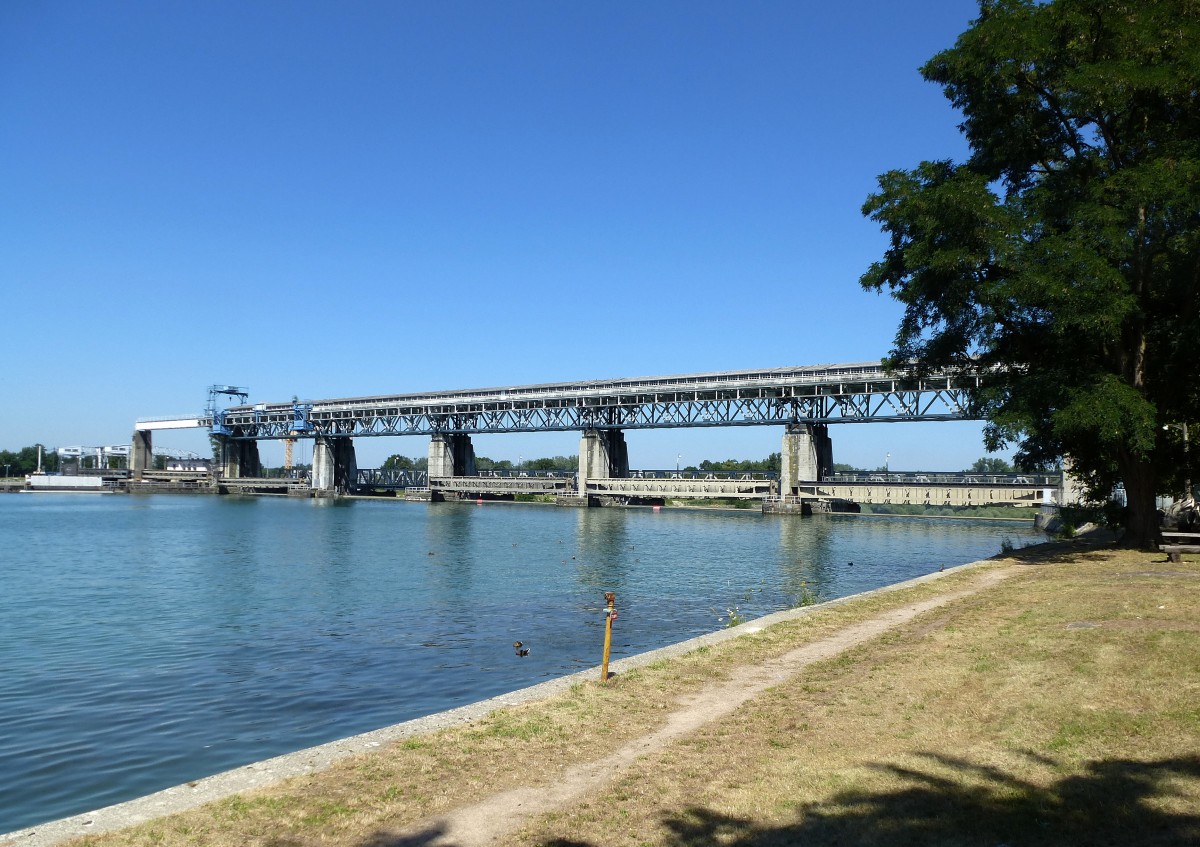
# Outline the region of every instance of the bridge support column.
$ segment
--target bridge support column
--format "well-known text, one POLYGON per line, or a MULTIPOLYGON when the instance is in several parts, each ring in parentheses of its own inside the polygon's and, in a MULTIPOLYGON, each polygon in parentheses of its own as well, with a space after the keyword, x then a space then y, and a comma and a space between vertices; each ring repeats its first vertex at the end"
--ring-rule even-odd
POLYGON ((431 480, 436 477, 477 476, 473 446, 469 435, 458 433, 435 433, 431 439, 428 456, 428 475, 431 480))
POLYGON ((129 459, 129 466, 132 478, 138 480, 143 479, 143 472, 153 467, 152 441, 152 430, 135 430, 133 434, 129 459))
POLYGON ((257 441, 237 440, 222 436, 214 436, 219 442, 218 468, 220 476, 228 478, 256 477, 261 475, 261 465, 257 441))
POLYGON ((788 424, 783 437, 781 453, 780 494, 795 495, 799 493, 798 487, 801 482, 815 482, 827 477, 833 468, 832 442, 828 434, 828 426, 820 424, 788 424))
POLYGON ((592 479, 625 478, 629 475, 628 448, 622 431, 615 429, 589 429, 584 431, 581 439, 579 453, 578 496, 587 497, 587 480, 592 479))
POLYGON ((1073 463, 1070 457, 1063 457, 1059 491, 1057 493, 1057 501, 1059 506, 1078 506, 1084 502, 1084 488, 1079 478, 1073 474, 1073 463))
POLYGON ((315 491, 327 493, 345 493, 351 490, 355 483, 357 472, 356 458, 352 439, 344 436, 338 437, 319 437, 314 440, 312 468, 310 486, 315 491))

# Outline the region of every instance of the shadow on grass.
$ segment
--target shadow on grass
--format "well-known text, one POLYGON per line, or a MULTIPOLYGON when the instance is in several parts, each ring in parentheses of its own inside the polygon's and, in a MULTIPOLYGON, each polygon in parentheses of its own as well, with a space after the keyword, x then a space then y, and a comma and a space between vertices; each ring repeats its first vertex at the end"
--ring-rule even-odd
MULTIPOLYGON (((696 805, 663 817, 662 847, 791 847, 795 845, 869 845, 873 847, 900 847, 904 845, 957 845, 1044 847, 1064 845, 1103 845, 1171 847, 1200 844, 1200 809, 1194 804, 1195 784, 1189 802, 1179 790, 1179 782, 1200 780, 1200 755, 1149 762, 1114 760, 1096 762, 1083 771, 1042 787, 996 769, 948 757, 929 755, 927 770, 881 765, 878 770, 907 782, 905 787, 882 793, 858 790, 843 791, 822 804, 795 802, 795 823, 766 826, 751 819, 729 816, 696 805)), ((361 847, 419 847, 444 842, 445 831, 437 824, 408 837, 380 833, 362 842, 361 847)), ((543 847, 594 847, 595 842, 580 838, 560 838, 542 842, 543 847)), ((1054 767, 1056 763, 1035 754, 1027 755, 1041 766, 1054 767)))
POLYGON ((1037 565, 1077 563, 1083 561, 1102 561, 1107 559, 1112 552, 1119 549, 1108 535, 1098 533, 1093 536, 1064 540, 1054 540, 1018 548, 1005 555, 1006 558, 1025 564, 1037 565))
MULTIPOLYGON (((1172 811, 1163 805, 1177 794, 1173 780, 1200 779, 1200 756, 1146 762, 1114 760, 1095 763, 1083 774, 1069 776, 1047 787, 1030 784, 995 769, 931 755, 939 773, 896 767, 880 768, 907 781, 909 786, 887 793, 847 790, 823 804, 796 803, 797 822, 778 826, 764 826, 751 819, 733 817, 695 806, 664 818, 664 847, 695 847, 719 844, 731 847, 781 847, 788 845, 872 845, 883 847, 906 845, 1113 845, 1149 845, 1156 847, 1200 844, 1200 811, 1193 805, 1172 811), (970 777, 970 785, 945 775, 947 767, 970 777)), ((591 847, 586 840, 561 839, 544 842, 545 847, 591 847)))

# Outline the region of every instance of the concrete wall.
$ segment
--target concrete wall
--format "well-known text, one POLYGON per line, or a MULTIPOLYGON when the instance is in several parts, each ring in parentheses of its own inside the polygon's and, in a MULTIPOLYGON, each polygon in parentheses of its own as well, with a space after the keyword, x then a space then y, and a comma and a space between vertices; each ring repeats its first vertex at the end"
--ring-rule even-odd
POLYGON ((36 490, 40 489, 53 490, 91 490, 98 491, 102 489, 103 479, 98 476, 92 476, 82 477, 78 476, 38 475, 34 474, 28 477, 29 487, 36 490))

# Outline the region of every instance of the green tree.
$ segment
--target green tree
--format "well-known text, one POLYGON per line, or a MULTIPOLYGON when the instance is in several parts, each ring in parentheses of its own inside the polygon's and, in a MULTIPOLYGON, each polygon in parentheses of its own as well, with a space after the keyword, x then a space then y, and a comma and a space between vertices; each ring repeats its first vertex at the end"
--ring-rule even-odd
POLYGON ((532 471, 538 470, 545 471, 567 471, 578 470, 578 456, 561 456, 548 457, 526 460, 523 465, 524 469, 532 471))
POLYGON ((381 468, 385 470, 411 470, 415 464, 414 460, 406 456, 397 454, 393 454, 386 458, 382 464, 381 468))
MULTIPOLYGON (((23 447, 17 452, 5 450, 0 452, 0 466, 7 466, 9 476, 14 477, 23 476, 36 471, 38 467, 38 445, 23 447)), ((56 451, 49 451, 43 448, 42 459, 42 470, 48 472, 56 472, 59 467, 59 458, 56 451)), ((0 474, 4 474, 4 467, 0 467, 0 474)))
MULTIPOLYGON (((746 472, 779 472, 781 465, 781 453, 772 453, 764 460, 738 460, 730 458, 722 461, 702 460, 698 465, 698 469, 703 471, 746 472)), ((689 468, 689 470, 696 470, 697 468, 689 468)))
POLYGON ((1163 425, 1196 421, 1200 407, 1194 340, 1200 337, 1200 6, 1195 0, 981 0, 979 17, 951 48, 933 57, 921 70, 961 112, 970 155, 965 162, 935 161, 884 174, 863 209, 891 238, 885 254, 861 279, 864 289, 889 292, 906 306, 888 362, 898 369, 915 362, 918 369, 982 367, 986 384, 977 399, 989 451, 1015 442, 1019 466, 1045 466, 1064 456, 1097 497, 1122 480, 1127 491, 1126 543, 1149 548, 1158 536, 1155 493, 1179 488, 1186 472, 1181 438, 1163 425))
POLYGON ((995 457, 984 457, 975 461, 973 465, 965 472, 988 474, 1006 474, 1014 472, 1013 466, 1007 461, 1001 458, 995 457))

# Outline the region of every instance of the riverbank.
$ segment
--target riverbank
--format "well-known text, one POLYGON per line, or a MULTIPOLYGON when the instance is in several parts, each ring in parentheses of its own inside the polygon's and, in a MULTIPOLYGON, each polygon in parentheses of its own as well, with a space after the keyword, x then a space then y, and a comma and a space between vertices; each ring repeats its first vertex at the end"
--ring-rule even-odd
MULTIPOLYGON (((610 684, 577 678, 548 697, 469 718, 467 723, 379 743, 326 768, 120 832, 85 838, 88 845, 165 844, 581 844, 964 843, 1193 843, 1200 835, 1200 572, 1195 563, 1167 564, 1161 556, 1073 543, 1041 547, 839 602, 760 619, 680 648, 617 664, 610 684)), ((26 835, 11 843, 50 843, 26 835)))

